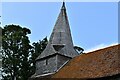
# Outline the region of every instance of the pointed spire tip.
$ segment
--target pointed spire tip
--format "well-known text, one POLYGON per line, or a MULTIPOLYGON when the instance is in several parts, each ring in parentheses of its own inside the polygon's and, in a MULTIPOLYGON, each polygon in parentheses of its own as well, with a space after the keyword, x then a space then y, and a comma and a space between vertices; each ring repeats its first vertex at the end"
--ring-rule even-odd
POLYGON ((65 9, 65 0, 63 0, 62 9, 65 9))

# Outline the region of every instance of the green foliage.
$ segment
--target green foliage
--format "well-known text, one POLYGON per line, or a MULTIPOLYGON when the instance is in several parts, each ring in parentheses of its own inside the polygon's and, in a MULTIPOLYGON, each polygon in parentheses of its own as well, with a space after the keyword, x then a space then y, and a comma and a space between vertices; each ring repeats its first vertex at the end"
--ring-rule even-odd
POLYGON ((31 31, 30 30, 26 28, 22 28, 21 26, 17 25, 7 25, 2 29, 1 27, 2 31, 2 53, 3 57, 2 61, 3 73, 5 73, 1 76, 3 76, 3 80, 28 80, 28 79, 31 75, 35 73, 35 60, 41 53, 45 48, 48 42, 47 37, 46 37, 42 40, 38 42, 34 42, 31 47, 29 39, 27 35, 31 33, 31 31))
POLYGON ((84 49, 80 47, 76 46, 74 46, 74 48, 79 54, 83 54, 84 49))
POLYGON ((42 40, 37 41, 39 42, 35 42, 31 45, 33 45, 33 50, 31 58, 32 68, 32 70, 31 68, 33 75, 35 72, 35 63, 36 59, 42 52, 46 47, 46 46, 48 43, 47 37, 46 37, 42 40))
POLYGON ((30 70, 30 64, 31 64, 29 60, 29 56, 31 53, 32 45, 31 47, 29 39, 27 35, 28 34, 32 33, 31 32, 30 30, 26 28, 22 28, 21 26, 17 25, 6 25, 2 30, 2 56, 3 54, 2 65, 4 74, 3 76, 4 80, 27 80, 30 75, 31 75, 30 70))
MULTIPOLYGON (((29 34, 31 34, 31 31, 30 30, 26 28, 22 28, 21 26, 17 25, 6 25, 2 30, 1 26, 0 28, 2 31, 2 36, 0 36, 0 38, 2 38, 1 42, 2 44, 2 56, 3 54, 2 61, 3 73, 5 73, 1 76, 3 76, 3 80, 28 80, 28 79, 31 75, 35 73, 35 63, 36 59, 42 52, 45 48, 48 43, 47 37, 46 37, 42 40, 37 41, 39 42, 35 42, 31 45, 30 46, 30 41, 28 35, 29 34)), ((77 52, 82 53, 83 53, 84 49, 80 47, 76 46, 74 46, 74 48, 77 52)))

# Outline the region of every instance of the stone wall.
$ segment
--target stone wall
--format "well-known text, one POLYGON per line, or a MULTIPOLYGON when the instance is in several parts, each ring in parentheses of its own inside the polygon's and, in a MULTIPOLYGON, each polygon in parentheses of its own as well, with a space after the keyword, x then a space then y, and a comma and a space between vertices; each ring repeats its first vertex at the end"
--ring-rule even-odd
POLYGON ((38 75, 49 73, 56 71, 57 67, 56 60, 57 62, 56 58, 57 56, 56 55, 48 58, 46 58, 44 59, 36 62, 36 74, 40 74, 38 75))
POLYGON ((58 69, 67 61, 71 59, 69 58, 64 56, 58 55, 57 56, 57 69, 58 69))
POLYGON ((56 54, 58 55, 51 56, 38 61, 36 61, 36 74, 39 75, 50 73, 52 73, 58 70, 64 63, 70 59, 70 58, 60 55, 56 54))

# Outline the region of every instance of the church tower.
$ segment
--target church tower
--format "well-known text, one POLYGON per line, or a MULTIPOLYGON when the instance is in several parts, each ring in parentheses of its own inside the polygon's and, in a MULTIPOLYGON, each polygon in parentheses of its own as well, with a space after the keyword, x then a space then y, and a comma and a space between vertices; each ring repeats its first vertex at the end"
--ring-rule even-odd
POLYGON ((65 4, 65 2, 63 2, 60 13, 55 24, 53 31, 51 35, 48 43, 44 51, 37 57, 36 62, 36 71, 35 75, 38 76, 38 75, 40 76, 44 76, 49 74, 53 74, 59 70, 64 64, 74 57, 80 54, 76 53, 78 52, 74 50, 73 45, 71 34, 69 23, 67 16, 65 4))

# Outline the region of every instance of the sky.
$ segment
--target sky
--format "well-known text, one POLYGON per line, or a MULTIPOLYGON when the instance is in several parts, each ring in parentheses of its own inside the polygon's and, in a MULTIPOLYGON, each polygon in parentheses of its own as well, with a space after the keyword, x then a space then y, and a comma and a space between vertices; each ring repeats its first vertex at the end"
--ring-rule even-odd
MULTIPOLYGON (((118 43, 118 3, 116 2, 66 2, 67 14, 68 17, 71 30, 72 37, 74 45, 80 46, 80 47, 84 48, 85 51, 88 52, 95 49, 101 48, 112 45, 118 43)), ((43 38, 47 36, 49 40, 49 38, 51 33, 54 26, 62 5, 62 2, 2 2, 2 24, 3 26, 9 24, 17 24, 23 26, 21 27, 26 27, 30 29, 32 33, 29 35, 31 43, 32 42, 36 42, 43 39, 43 38)))
POLYGON ((63 1, 68 2, 119 2, 120 0, 0 0, 3 2, 59 2, 63 1))

